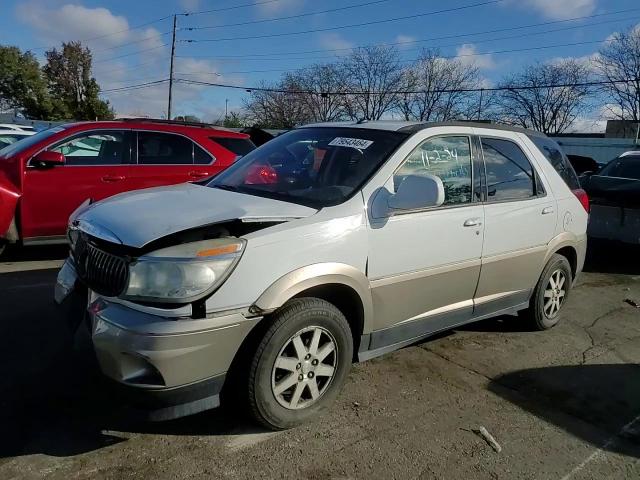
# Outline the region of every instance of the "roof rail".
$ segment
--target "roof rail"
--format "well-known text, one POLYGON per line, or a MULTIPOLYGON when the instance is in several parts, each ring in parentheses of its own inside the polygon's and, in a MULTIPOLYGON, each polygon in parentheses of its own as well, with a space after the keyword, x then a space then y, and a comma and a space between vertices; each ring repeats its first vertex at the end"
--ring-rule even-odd
POLYGON ((150 123, 167 124, 176 125, 191 126, 205 128, 209 128, 226 129, 222 127, 211 124, 202 122, 196 122, 177 120, 159 119, 151 118, 142 117, 138 118, 116 118, 115 121, 132 122, 143 122, 150 123))

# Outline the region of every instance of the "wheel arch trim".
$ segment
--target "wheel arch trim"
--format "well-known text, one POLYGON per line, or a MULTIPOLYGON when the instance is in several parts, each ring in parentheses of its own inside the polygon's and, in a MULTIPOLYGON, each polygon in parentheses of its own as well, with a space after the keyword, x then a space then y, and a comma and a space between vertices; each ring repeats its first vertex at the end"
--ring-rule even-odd
POLYGON ((362 304, 364 316, 363 321, 363 333, 370 333, 373 314, 373 306, 369 281, 362 271, 350 265, 339 263, 318 263, 299 268, 282 276, 267 288, 253 304, 249 311, 269 313, 284 305, 290 299, 311 288, 333 284, 339 284, 349 287, 356 292, 362 304))

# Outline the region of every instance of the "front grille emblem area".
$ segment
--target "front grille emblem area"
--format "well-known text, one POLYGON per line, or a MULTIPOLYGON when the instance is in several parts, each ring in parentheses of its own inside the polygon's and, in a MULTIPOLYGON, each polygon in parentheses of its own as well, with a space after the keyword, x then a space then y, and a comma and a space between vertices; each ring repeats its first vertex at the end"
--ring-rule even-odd
POLYGON ((95 246, 87 239, 85 235, 81 235, 76 244, 73 254, 76 264, 79 276, 84 283, 92 290, 101 295, 109 297, 114 297, 120 295, 126 287, 128 278, 128 265, 126 260, 121 257, 107 252, 95 246))

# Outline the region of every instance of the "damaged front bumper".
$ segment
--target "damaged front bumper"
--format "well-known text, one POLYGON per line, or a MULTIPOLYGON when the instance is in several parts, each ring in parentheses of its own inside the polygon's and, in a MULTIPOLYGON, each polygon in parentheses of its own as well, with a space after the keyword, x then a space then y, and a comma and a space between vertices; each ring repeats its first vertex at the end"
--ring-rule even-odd
MULTIPOLYGON (((144 410, 150 420, 165 420, 192 414, 217 407, 227 371, 248 334, 261 318, 246 318, 240 310, 200 319, 165 317, 138 310, 112 299, 93 296, 93 300, 89 302, 84 294, 84 310, 88 316, 94 350, 102 372, 113 381, 125 400, 133 406, 144 410)), ((59 274, 56 289, 56 301, 62 305, 81 302, 82 293, 78 291, 72 263, 68 261, 59 274)), ((73 315, 84 315, 76 311, 73 315)))

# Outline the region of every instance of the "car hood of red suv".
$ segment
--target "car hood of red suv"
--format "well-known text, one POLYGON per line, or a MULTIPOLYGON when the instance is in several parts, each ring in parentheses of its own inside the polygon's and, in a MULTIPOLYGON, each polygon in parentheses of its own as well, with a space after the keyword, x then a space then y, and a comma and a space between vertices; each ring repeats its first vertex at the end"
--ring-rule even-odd
POLYGON ((300 205, 276 200, 192 184, 183 184, 175 186, 153 188, 124 193, 80 209, 73 214, 70 221, 88 234, 110 241, 137 248, 141 248, 149 243, 167 236, 187 230, 234 220, 261 222, 286 221, 310 216, 318 210, 300 205))

